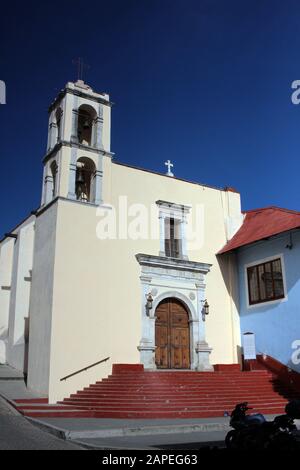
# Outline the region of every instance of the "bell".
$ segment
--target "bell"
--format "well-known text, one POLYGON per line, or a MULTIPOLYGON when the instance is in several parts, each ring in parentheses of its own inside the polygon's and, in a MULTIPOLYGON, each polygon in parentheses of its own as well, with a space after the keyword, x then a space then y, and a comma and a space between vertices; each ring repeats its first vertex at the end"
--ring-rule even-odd
POLYGON ((84 182, 84 177, 83 172, 80 168, 77 172, 76 179, 76 183, 77 185, 85 183, 84 182))
POLYGON ((86 119, 83 124, 83 128, 85 129, 89 129, 90 128, 90 124, 88 120, 89 119, 86 119))

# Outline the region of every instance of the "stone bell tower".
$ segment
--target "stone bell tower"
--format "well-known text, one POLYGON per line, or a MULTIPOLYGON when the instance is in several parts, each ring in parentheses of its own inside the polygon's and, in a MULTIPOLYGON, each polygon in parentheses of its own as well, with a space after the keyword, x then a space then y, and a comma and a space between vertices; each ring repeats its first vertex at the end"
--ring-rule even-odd
POLYGON ((99 205, 102 200, 103 157, 112 157, 110 146, 111 103, 107 94, 94 92, 92 88, 80 80, 74 82, 68 82, 49 108, 49 121, 47 151, 43 161, 44 167, 42 197, 41 205, 45 206, 58 196, 90 204, 99 205))

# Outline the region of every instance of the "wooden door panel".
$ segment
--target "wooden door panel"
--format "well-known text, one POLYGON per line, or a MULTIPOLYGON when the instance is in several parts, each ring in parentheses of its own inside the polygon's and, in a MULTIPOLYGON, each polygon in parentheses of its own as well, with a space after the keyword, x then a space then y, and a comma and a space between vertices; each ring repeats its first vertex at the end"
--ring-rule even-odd
POLYGON ((180 302, 175 299, 168 299, 160 304, 155 312, 156 314, 155 334, 156 348, 155 360, 158 368, 165 368, 183 369, 190 368, 190 337, 188 313, 180 302))
POLYGON ((175 328, 172 330, 171 353, 171 368, 177 368, 182 369, 189 368, 190 364, 189 355, 189 330, 185 328, 185 329, 180 328, 175 328))
POLYGON ((156 365, 160 368, 168 368, 168 330, 167 326, 159 325, 157 325, 156 332, 156 365))

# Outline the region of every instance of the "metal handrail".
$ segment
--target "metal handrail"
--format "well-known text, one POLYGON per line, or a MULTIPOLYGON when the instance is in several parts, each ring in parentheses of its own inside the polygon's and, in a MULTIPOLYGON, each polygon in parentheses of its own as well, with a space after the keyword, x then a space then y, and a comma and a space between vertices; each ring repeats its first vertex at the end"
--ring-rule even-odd
POLYGON ((80 373, 89 369, 110 359, 110 357, 106 357, 108 358, 102 359, 102 360, 92 364, 88 366, 70 374, 60 379, 60 381, 66 380, 67 379, 80 373))

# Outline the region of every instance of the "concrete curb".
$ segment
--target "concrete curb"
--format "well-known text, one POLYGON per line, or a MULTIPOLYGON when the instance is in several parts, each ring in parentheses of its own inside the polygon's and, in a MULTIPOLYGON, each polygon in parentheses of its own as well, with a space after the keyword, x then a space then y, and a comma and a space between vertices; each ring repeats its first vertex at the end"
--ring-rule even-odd
POLYGON ((34 418, 27 418, 30 422, 55 435, 66 440, 90 439, 99 438, 103 438, 131 436, 160 435, 158 434, 176 434, 180 433, 182 434, 198 432, 229 431, 230 427, 229 424, 223 423, 204 423, 196 425, 187 424, 179 425, 180 424, 172 425, 148 426, 100 429, 90 430, 84 430, 74 431, 61 428, 34 418))
POLYGON ((27 420, 32 424, 49 433, 61 439, 66 440, 71 440, 68 436, 69 431, 66 430, 62 428, 57 427, 34 418, 26 417, 27 420))
POLYGON ((136 447, 132 447, 110 446, 102 444, 94 444, 79 440, 72 440, 71 442, 86 449, 87 450, 97 450, 110 451, 114 450, 119 451, 127 451, 146 450, 153 451, 157 450, 161 451, 162 449, 154 447, 150 447, 144 446, 143 449, 137 449, 136 447))
POLYGON ((4 400, 10 407, 13 414, 17 416, 23 416, 24 418, 24 415, 18 411, 16 403, 11 399, 6 396, 2 391, 0 394, 0 399, 4 400))

